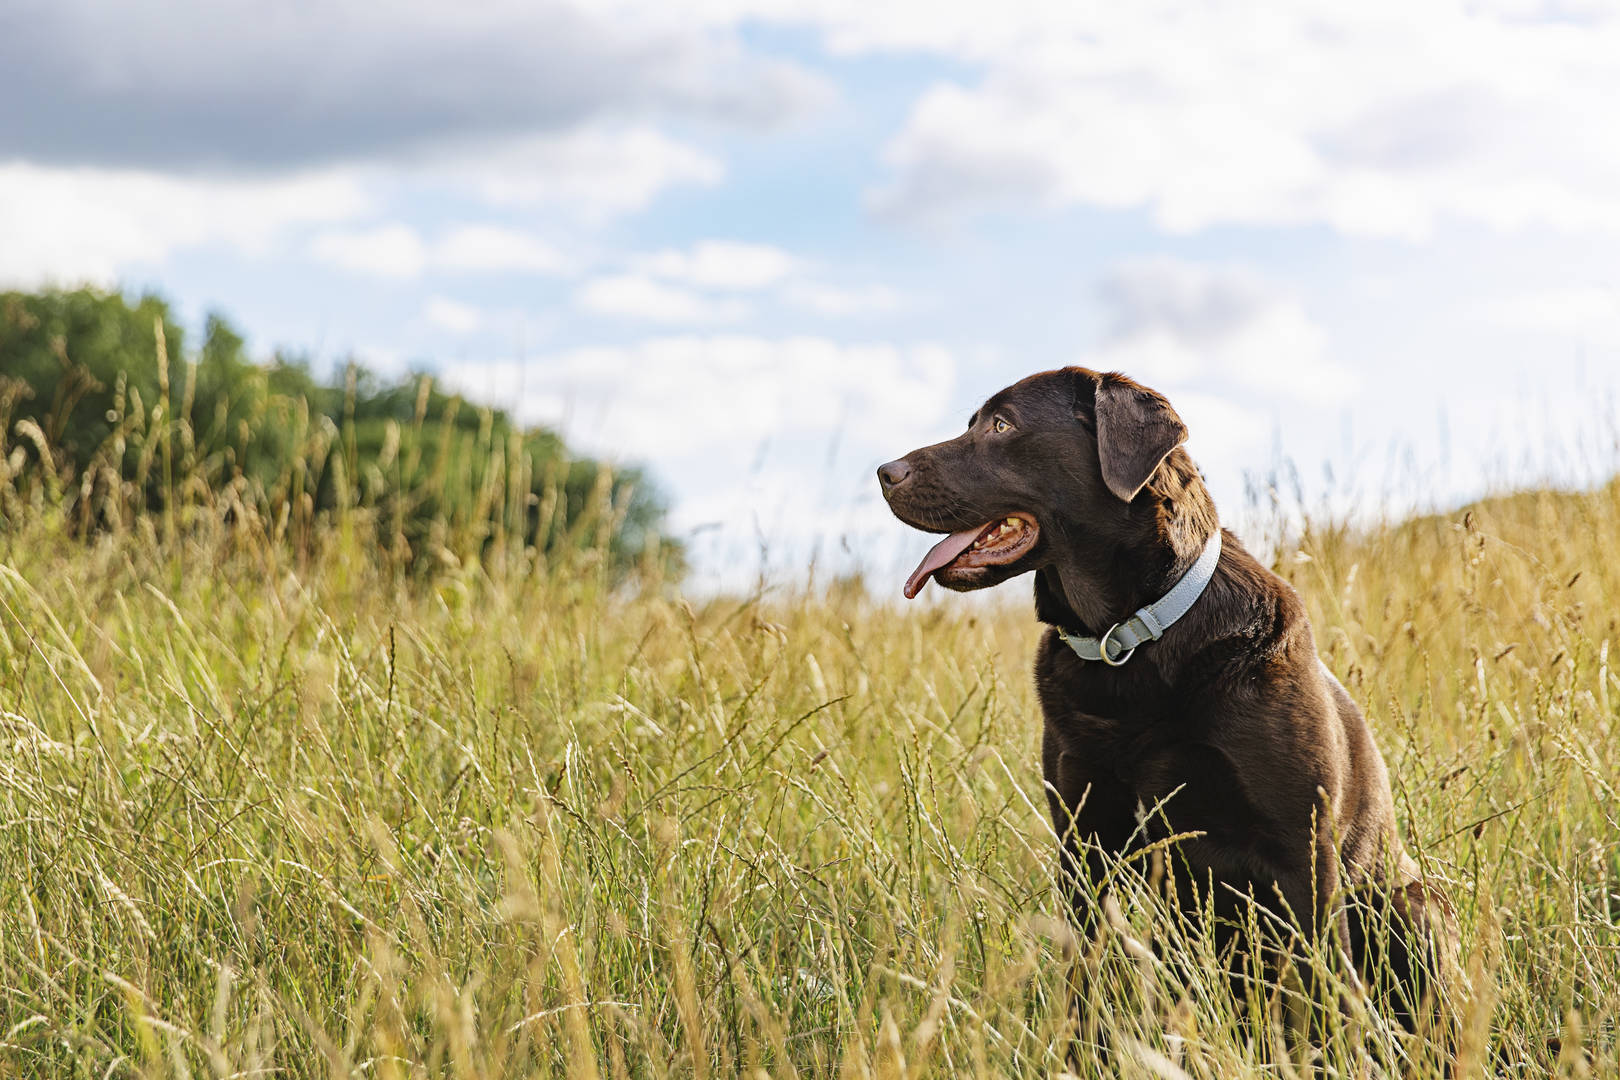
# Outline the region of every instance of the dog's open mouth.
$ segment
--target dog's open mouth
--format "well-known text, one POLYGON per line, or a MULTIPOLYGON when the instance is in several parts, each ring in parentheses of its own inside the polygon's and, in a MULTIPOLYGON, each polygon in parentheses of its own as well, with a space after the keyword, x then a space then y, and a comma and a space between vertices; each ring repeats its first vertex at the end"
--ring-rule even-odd
POLYGON ((951 534, 935 545, 924 557, 905 584, 904 593, 908 599, 913 599, 932 576, 952 579, 950 583, 967 585, 973 574, 957 574, 980 567, 999 566, 1016 561, 1029 551, 1038 538, 1039 529, 1034 519, 1026 514, 1018 513, 983 525, 951 534))

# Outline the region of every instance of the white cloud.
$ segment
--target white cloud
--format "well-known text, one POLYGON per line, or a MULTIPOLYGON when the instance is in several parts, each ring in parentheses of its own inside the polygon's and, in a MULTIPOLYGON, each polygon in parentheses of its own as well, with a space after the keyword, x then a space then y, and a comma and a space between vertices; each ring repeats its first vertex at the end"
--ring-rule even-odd
POLYGON ((1103 344, 1083 360, 1088 366, 1124 371, 1162 389, 1198 382, 1227 390, 1233 383, 1271 400, 1286 399, 1318 406, 1345 400, 1356 388, 1352 374, 1330 358, 1326 331, 1310 317, 1298 300, 1277 291, 1257 275, 1240 267, 1210 266, 1173 259, 1159 258, 1131 261, 1115 269, 1100 283, 1099 294, 1110 323, 1103 344))
POLYGON ((705 152, 648 127, 611 128, 589 127, 561 134, 495 141, 487 140, 461 145, 451 155, 437 154, 416 162, 424 178, 473 193, 491 205, 506 207, 558 206, 577 211, 593 222, 645 208, 661 191, 677 185, 714 186, 724 177, 724 164, 705 152))
POLYGON ((699 243, 688 251, 666 250, 633 258, 632 266, 645 273, 708 289, 749 290, 760 289, 778 282, 797 271, 801 265, 800 260, 779 248, 764 244, 711 240, 699 243))
POLYGON ((414 229, 402 223, 391 223, 367 229, 330 231, 316 236, 310 244, 310 254, 319 261, 353 272, 387 277, 408 278, 417 276, 427 267, 429 251, 414 229))
POLYGON ((577 307, 592 313, 655 322, 682 324, 701 324, 731 322, 743 318, 747 309, 738 301, 713 299, 691 291, 671 286, 638 274, 623 274, 594 279, 580 288, 573 299, 577 307))
POLYGON ((521 230, 489 225, 465 225, 453 229, 440 239, 435 254, 435 264, 449 270, 472 272, 528 272, 552 274, 565 273, 569 268, 569 261, 553 247, 529 233, 521 230))
POLYGON ((469 333, 478 329, 483 323, 483 314, 478 308, 441 296, 434 296, 429 299, 423 310, 423 317, 434 326, 456 333, 469 333))
POLYGON ((29 108, 0 111, 0 145, 34 160, 190 169, 211 168, 282 170, 325 162, 375 161, 480 134, 495 140, 570 131, 605 119, 654 112, 757 129, 778 125, 829 97, 824 82, 800 66, 749 47, 729 22, 704 24, 651 3, 631 14, 576 0, 452 4, 412 0, 380 7, 365 0, 333 0, 277 6, 271 17, 243 0, 169 0, 161 4, 110 4, 100 0, 11 3, 0 43, 0 100, 29 103, 29 108))
POLYGON ((1613 286, 1572 286, 1513 298, 1492 307, 1485 313, 1491 320, 1503 326, 1571 339, 1606 348, 1620 348, 1620 290, 1613 286))
POLYGON ((1612 103, 1620 97, 1620 19, 1593 14, 1580 21, 1491 10, 1479 5, 1306 2, 1284 6, 1249 2, 1080 5, 1030 1, 1005 5, 988 22, 969 5, 899 11, 890 5, 835 4, 813 17, 801 6, 797 17, 822 24, 834 46, 850 50, 917 49, 943 53, 983 66, 977 83, 940 82, 924 94, 886 151, 893 181, 874 197, 889 212, 926 218, 992 202, 1146 210, 1167 231, 1186 232, 1223 224, 1324 225, 1349 234, 1423 238, 1444 217, 1506 230, 1539 224, 1561 229, 1620 231, 1620 128, 1612 122, 1612 103))
POLYGON ((456 226, 432 243, 426 242, 414 228, 401 222, 392 222, 368 228, 326 231, 312 238, 308 251, 316 260, 356 273, 398 278, 415 278, 427 271, 462 272, 523 272, 562 273, 569 265, 560 253, 526 231, 486 225, 456 226))
POLYGON ((0 221, 6 224, 0 270, 20 283, 52 278, 111 280, 127 266, 160 261, 176 249, 224 244, 257 251, 286 242, 298 224, 351 224, 314 242, 318 258, 358 272, 409 278, 436 264, 447 269, 562 272, 563 260, 539 241, 474 234, 450 237, 437 254, 403 225, 353 227, 367 204, 384 201, 402 218, 424 199, 478 200, 495 207, 557 210, 571 223, 591 224, 643 209, 671 186, 717 184, 726 170, 716 155, 658 130, 668 120, 702 118, 730 131, 771 129, 830 97, 828 84, 795 62, 772 57, 743 40, 733 25, 659 16, 656 5, 633 20, 585 0, 556 0, 457 7, 409 2, 384 12, 355 0, 300 6, 268 21, 244 18, 242 5, 181 0, 162 9, 67 0, 31 5, 0 34, 0 99, 30 102, 29 108, 0 110, 0 146, 14 163, 0 166, 0 221))
POLYGON ((718 321, 738 317, 742 312, 734 303, 710 302, 705 308, 694 294, 683 294, 683 300, 676 304, 665 289, 648 279, 655 278, 710 292, 753 292, 771 290, 786 304, 824 316, 837 318, 896 310, 901 304, 901 294, 883 284, 843 287, 807 279, 804 275, 814 267, 809 261, 773 245, 726 240, 704 240, 685 250, 669 249, 631 257, 628 262, 635 274, 613 280, 615 290, 630 295, 633 279, 635 296, 648 298, 635 306, 647 310, 661 309, 674 313, 663 321, 718 321))
MULTIPOLYGON (((309 226, 343 226, 374 211, 386 193, 407 207, 413 197, 451 191, 501 204, 553 207, 589 224, 644 207, 670 184, 715 184, 724 172, 716 159, 650 129, 588 130, 491 146, 477 159, 414 159, 398 168, 349 167, 263 179, 176 175, 136 169, 62 168, 19 162, 0 165, 0 280, 28 286, 44 281, 112 283, 127 266, 161 263, 178 250, 225 247, 254 256, 276 250, 309 226)), ((392 221, 368 227, 329 228, 306 242, 309 255, 351 272, 412 279, 425 271, 566 273, 571 267, 563 254, 525 230, 485 224, 459 225, 430 244, 411 223, 392 221)))
POLYGON ((901 306, 902 296, 894 289, 881 285, 845 288, 812 282, 799 282, 788 286, 782 295, 790 304, 830 317, 843 317, 895 311, 901 306))
POLYGON ((1232 493, 1244 469, 1264 460, 1274 429, 1264 409, 1237 396, 1172 388, 1170 395, 1173 407, 1189 429, 1188 450, 1222 496, 1232 493))
POLYGON ((23 163, 0 165, 0 281, 26 286, 48 281, 66 285, 87 282, 111 284, 128 265, 163 263, 178 251, 217 245, 253 255, 271 248, 287 228, 340 221, 368 210, 371 200, 360 181, 348 171, 307 174, 274 180, 182 179, 145 171, 45 167, 23 163))
POLYGON ((849 440, 888 453, 937 438, 951 401, 956 365, 951 353, 934 345, 843 344, 816 337, 775 339, 744 335, 658 337, 628 346, 581 348, 527 362, 459 363, 444 368, 444 381, 481 400, 510 403, 524 420, 559 425, 583 448, 619 459, 664 460, 686 454, 719 453, 731 462, 766 441, 841 433, 849 440))

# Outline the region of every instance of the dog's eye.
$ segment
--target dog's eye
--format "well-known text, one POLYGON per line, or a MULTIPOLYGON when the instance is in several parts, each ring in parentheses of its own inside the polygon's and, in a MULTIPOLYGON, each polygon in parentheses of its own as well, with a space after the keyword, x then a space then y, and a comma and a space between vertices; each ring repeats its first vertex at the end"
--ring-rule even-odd
POLYGON ((992 420, 992 430, 999 435, 1011 429, 1012 425, 1003 418, 998 416, 992 420))

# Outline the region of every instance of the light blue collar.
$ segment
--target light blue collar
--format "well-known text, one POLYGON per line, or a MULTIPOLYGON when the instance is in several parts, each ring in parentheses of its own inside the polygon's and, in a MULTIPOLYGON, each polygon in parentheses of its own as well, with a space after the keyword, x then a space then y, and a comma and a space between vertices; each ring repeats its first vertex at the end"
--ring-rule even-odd
POLYGON ((1119 667, 1126 663, 1139 645, 1147 641, 1160 639, 1168 628, 1187 613, 1203 592, 1215 573, 1222 547, 1221 534, 1217 526, 1198 559, 1164 597, 1152 604, 1140 608, 1129 618, 1113 625, 1100 637, 1072 636, 1059 629, 1059 635, 1081 660, 1100 661, 1111 667, 1119 667))

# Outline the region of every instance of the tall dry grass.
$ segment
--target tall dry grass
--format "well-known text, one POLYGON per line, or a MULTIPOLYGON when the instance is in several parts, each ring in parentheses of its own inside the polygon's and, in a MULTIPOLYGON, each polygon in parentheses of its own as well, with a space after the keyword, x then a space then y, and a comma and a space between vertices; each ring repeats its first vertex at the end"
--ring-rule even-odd
MULTIPOLYGON (((1201 932, 1158 902, 1150 858, 1117 867, 1108 926, 1094 942, 1073 939, 1055 893, 1028 665, 1038 630, 1021 598, 994 612, 883 603, 855 588, 687 603, 655 571, 627 585, 598 556, 612 508, 597 508, 598 543, 550 560, 486 540, 428 584, 404 574, 363 539, 356 506, 307 522, 309 543, 293 557, 276 521, 239 513, 177 473, 170 522, 142 519, 80 539, 58 492, 7 479, 0 564, 0 1070, 18 1076, 609 1077, 1054 1075, 1180 1077, 1439 1075, 1433 1057, 1363 1005, 1336 1026, 1315 1062, 1265 1022, 1245 1024, 1201 932), (1107 1068, 1083 1049, 1102 1038, 1121 1051, 1107 1068), (1086 988, 1078 1029, 1065 1006, 1075 985, 1086 988)), ((1464 930, 1462 1076, 1620 1076, 1620 814, 1617 736, 1620 485, 1587 494, 1529 493, 1449 515, 1371 529, 1307 529, 1276 561, 1309 601, 1324 657, 1367 710, 1392 770, 1403 832, 1431 872, 1448 880, 1464 930)))

